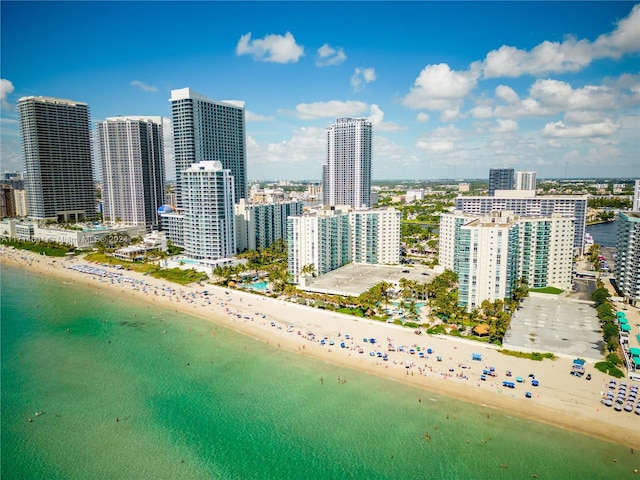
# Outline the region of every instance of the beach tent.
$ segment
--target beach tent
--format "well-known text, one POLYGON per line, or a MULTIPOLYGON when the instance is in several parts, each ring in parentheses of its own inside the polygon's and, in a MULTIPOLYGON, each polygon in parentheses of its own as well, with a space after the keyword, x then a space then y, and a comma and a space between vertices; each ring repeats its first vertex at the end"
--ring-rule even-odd
POLYGON ((625 317, 626 315, 627 314, 623 311, 618 311, 617 310, 616 315, 620 317, 620 316, 625 317))
POLYGON ((585 371, 584 364, 585 364, 585 360, 577 358, 578 359, 574 359, 571 373, 574 375, 579 376, 583 375, 585 371))
POLYGON ((629 332, 631 329, 631 327, 627 324, 621 324, 620 327, 621 330, 625 332, 629 332))
POLYGON ((632 347, 629 350, 633 356, 640 356, 640 348, 636 348, 632 347))
POLYGON ((472 360, 482 361, 482 355, 476 353, 472 353, 472 360))
POLYGON ((628 324, 628 320, 624 317, 618 317, 618 322, 621 324, 628 324))

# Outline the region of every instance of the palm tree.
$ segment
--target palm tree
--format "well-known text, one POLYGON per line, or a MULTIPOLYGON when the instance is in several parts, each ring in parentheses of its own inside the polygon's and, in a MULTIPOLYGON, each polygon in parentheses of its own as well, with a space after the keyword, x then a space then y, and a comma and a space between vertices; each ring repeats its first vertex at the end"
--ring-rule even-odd
POLYGON ((300 273, 303 277, 310 276, 314 276, 315 278, 316 273, 316 269, 314 264, 310 264, 303 266, 303 267, 300 272, 300 273))

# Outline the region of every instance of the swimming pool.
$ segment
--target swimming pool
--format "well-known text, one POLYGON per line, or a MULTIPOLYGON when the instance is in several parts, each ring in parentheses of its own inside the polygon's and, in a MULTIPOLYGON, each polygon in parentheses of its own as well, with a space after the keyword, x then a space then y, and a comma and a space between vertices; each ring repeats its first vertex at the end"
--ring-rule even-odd
POLYGON ((268 282, 266 281, 262 281, 253 283, 247 285, 246 288, 254 289, 255 290, 264 291, 268 290, 268 282))

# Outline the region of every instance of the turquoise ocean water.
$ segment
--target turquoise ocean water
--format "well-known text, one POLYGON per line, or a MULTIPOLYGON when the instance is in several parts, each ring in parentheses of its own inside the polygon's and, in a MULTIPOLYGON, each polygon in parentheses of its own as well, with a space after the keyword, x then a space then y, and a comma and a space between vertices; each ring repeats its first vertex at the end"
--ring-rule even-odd
POLYGON ((395 383, 298 356, 199 319, 139 303, 125 303, 98 290, 43 278, 25 271, 1 268, 1 479, 489 479, 510 478, 579 479, 636 478, 631 471, 640 467, 640 452, 632 453, 629 448, 546 426, 395 383))

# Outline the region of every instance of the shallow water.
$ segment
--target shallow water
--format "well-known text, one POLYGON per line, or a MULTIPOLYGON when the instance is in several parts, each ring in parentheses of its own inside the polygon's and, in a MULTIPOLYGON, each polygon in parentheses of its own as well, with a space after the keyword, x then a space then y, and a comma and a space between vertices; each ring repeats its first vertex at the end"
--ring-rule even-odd
POLYGON ((281 479, 453 479, 532 478, 582 479, 587 478, 625 478, 640 466, 640 452, 632 454, 630 449, 483 408, 286 352, 197 318, 139 303, 125 303, 106 292, 43 278, 27 272, 3 267, 1 273, 2 479, 281 479))

